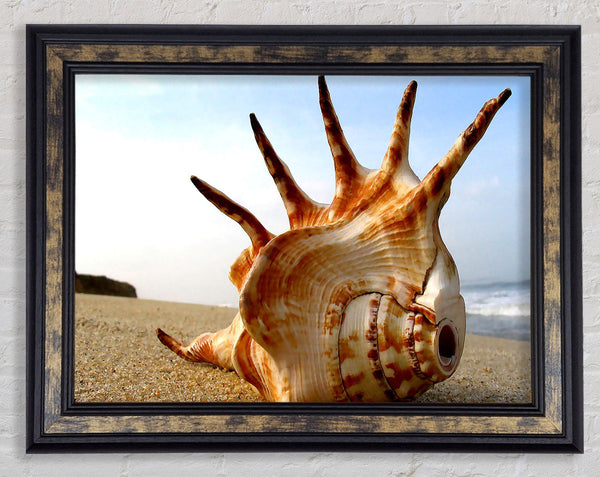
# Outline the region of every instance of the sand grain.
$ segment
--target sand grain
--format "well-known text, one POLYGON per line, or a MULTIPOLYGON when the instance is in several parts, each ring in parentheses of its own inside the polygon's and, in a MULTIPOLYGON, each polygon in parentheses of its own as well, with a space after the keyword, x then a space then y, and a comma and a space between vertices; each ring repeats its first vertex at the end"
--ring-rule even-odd
MULTIPOLYGON (((187 343, 204 331, 215 331, 228 325, 237 312, 229 308, 95 295, 76 294, 75 361, 75 401, 81 402, 258 402, 262 400, 253 387, 238 377, 235 372, 224 370, 212 365, 186 362, 158 342, 155 331, 158 327, 187 343)), ((462 360, 456 373, 449 379, 433 387, 420 398, 418 402, 461 403, 517 403, 530 402, 530 343, 472 335, 468 335, 462 360)))

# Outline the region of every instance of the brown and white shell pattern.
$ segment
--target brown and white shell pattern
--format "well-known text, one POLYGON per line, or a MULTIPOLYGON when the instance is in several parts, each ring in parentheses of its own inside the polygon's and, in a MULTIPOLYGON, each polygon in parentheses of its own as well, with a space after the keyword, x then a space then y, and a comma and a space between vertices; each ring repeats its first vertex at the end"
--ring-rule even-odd
POLYGON ((481 138, 497 111, 510 95, 509 89, 485 103, 472 124, 462 133, 446 155, 420 181, 408 163, 409 128, 418 84, 410 82, 400 102, 389 145, 379 170, 367 169, 358 163, 343 134, 324 78, 319 76, 319 99, 327 136, 334 161, 336 180, 335 194, 331 204, 320 204, 309 198, 295 182, 286 164, 278 157, 254 114, 250 118, 255 139, 284 202, 291 230, 276 236, 267 231, 253 214, 194 176, 191 181, 208 200, 243 227, 253 244, 243 251, 231 267, 230 279, 240 292, 239 312, 230 326, 215 333, 204 333, 187 346, 159 329, 157 334, 161 342, 186 360, 211 363, 236 371, 239 376, 251 383, 266 400, 306 402, 360 401, 396 401, 416 398, 434 384, 453 375, 463 351, 465 331, 465 310, 455 263, 442 241, 438 225, 438 216, 449 195, 451 182, 472 149, 481 138))

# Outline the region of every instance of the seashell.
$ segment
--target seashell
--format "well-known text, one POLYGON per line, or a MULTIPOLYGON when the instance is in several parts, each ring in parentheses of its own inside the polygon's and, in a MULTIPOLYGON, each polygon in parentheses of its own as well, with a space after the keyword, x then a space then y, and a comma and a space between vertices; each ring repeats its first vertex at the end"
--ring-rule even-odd
POLYGON ((451 182, 472 149, 481 138, 497 111, 511 94, 509 89, 485 103, 472 124, 462 133, 447 154, 420 181, 408 163, 409 130, 417 86, 413 80, 406 88, 396 117, 390 142, 380 169, 372 171, 359 164, 344 137, 324 77, 319 77, 320 106, 335 167, 336 183, 334 199, 329 205, 315 202, 298 187, 285 163, 278 157, 255 116, 250 114, 251 125, 259 148, 281 196, 289 218, 290 230, 276 236, 267 231, 253 214, 201 180, 192 176, 192 183, 208 200, 243 227, 252 243, 231 266, 230 279, 240 292, 239 312, 229 327, 216 332, 199 335, 189 346, 157 329, 159 341, 186 360, 211 363, 236 371, 239 376, 251 383, 266 400, 312 402, 355 401, 393 401, 413 399, 455 372, 463 350, 465 331, 465 309, 455 264, 442 240, 438 225, 439 214, 449 195, 451 182))

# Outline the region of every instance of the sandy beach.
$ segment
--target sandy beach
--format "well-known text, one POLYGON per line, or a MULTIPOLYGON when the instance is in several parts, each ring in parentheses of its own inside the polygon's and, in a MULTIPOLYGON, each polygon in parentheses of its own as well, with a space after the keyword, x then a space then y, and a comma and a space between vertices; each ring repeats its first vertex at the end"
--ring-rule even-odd
MULTIPOLYGON (((235 372, 224 370, 212 365, 186 362, 160 344, 154 330, 158 327, 187 343, 201 332, 215 331, 228 325, 237 312, 230 308, 96 295, 76 294, 75 359, 75 401, 83 402, 261 402, 262 398, 256 393, 253 387, 238 377, 235 372)), ((419 398, 419 402, 448 403, 530 403, 530 351, 528 342, 472 335, 467 335, 462 359, 457 371, 450 379, 436 385, 419 398)))

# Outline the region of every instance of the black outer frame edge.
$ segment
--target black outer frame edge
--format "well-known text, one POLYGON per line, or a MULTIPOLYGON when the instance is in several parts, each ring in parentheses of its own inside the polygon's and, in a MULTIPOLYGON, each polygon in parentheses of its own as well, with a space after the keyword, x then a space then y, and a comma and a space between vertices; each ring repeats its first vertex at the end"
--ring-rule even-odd
POLYGON ((45 59, 43 53, 43 44, 35 30, 28 25, 26 29, 26 89, 27 93, 26 106, 26 180, 27 193, 26 214, 26 373, 26 449, 31 449, 33 445, 43 435, 43 404, 42 399, 36 402, 32 396, 43 396, 43 363, 44 357, 35 345, 43 341, 44 307, 45 296, 43 268, 44 264, 45 222, 45 198, 44 191, 45 177, 43 144, 45 140, 44 95, 44 83, 45 59))
POLYGON ((337 41, 347 44, 364 44, 366 40, 372 45, 397 44, 401 38, 403 44, 429 44, 442 42, 450 44, 524 44, 524 37, 530 42, 548 44, 558 40, 549 41, 548 37, 564 34, 573 27, 566 25, 450 25, 446 26, 432 25, 234 25, 201 25, 177 24, 167 25, 123 24, 119 25, 109 24, 86 25, 82 24, 57 24, 53 25, 34 24, 28 25, 46 40, 68 42, 103 42, 109 35, 111 43, 152 43, 181 42, 221 44, 225 43, 242 44, 270 44, 285 45, 301 43, 306 44, 317 44, 333 38, 337 41), (62 38, 66 33, 69 38, 62 38))
POLYGON ((561 281, 563 328, 563 360, 562 367, 564 371, 563 408, 566 431, 578 452, 584 453, 583 425, 583 324, 582 301, 582 227, 581 204, 581 37, 581 27, 576 27, 564 39, 561 69, 562 98, 561 109, 561 199, 561 281))
POLYGON ((571 147, 573 163, 571 174, 571 206, 573 210, 571 229, 572 234, 571 241, 571 273, 573 277, 572 288, 573 301, 572 306, 572 338, 577 352, 573 353, 572 368, 574 371, 571 384, 573 390, 574 444, 583 454, 584 450, 584 415, 583 342, 583 293, 582 236, 583 232, 582 217, 582 143, 582 122, 581 73, 581 30, 579 26, 574 34, 572 49, 572 64, 574 84, 571 85, 571 103, 574 107, 572 114, 572 136, 574 140, 571 147))
POLYGON ((205 435, 191 434, 160 434, 152 433, 136 436, 115 433, 103 435, 93 434, 82 436, 67 434, 59 436, 44 436, 29 449, 28 453, 43 453, 70 452, 174 452, 189 451, 198 452, 273 452, 290 451, 294 452, 319 451, 387 452, 443 452, 464 453, 468 445, 468 452, 500 452, 521 453, 526 452, 549 453, 578 453, 571 441, 563 436, 534 435, 525 437, 521 435, 490 435, 482 434, 466 436, 458 434, 436 434, 425 436, 413 434, 369 434, 365 433, 345 434, 323 434, 315 435, 308 433, 290 435, 283 433, 271 433, 267 434, 251 433, 239 435, 219 433, 205 435))
MULTIPOLYGON (((41 335, 44 331, 39 329, 43 323, 36 323, 35 316, 36 307, 40 307, 43 303, 43 280, 35 273, 39 264, 43 264, 41 257, 43 249, 35 249, 35 231, 43 231, 43 227, 35 227, 41 224, 40 212, 44 216, 43 209, 40 205, 43 201, 43 194, 40 194, 40 187, 43 183, 42 177, 45 171, 36 164, 32 164, 34 151, 38 150, 40 146, 35 141, 36 137, 35 133, 38 127, 44 132, 38 123, 43 120, 43 115, 36 119, 35 113, 40 109, 40 102, 39 91, 35 90, 30 82, 40 73, 31 60, 34 56, 43 62, 37 61, 37 67, 44 64, 40 46, 46 41, 50 41, 49 35, 56 41, 56 35, 68 33, 72 41, 71 33, 77 32, 79 27, 85 37, 89 38, 90 30, 96 34, 114 34, 124 30, 131 31, 132 27, 139 28, 135 26, 111 26, 103 27, 99 26, 27 25, 27 68, 28 78, 27 91, 30 96, 27 101, 27 131, 28 135, 27 146, 28 165, 27 180, 28 188, 35 191, 34 197, 28 202, 27 209, 28 218, 27 233, 28 264, 27 269, 27 290, 30 295, 27 301, 28 309, 27 313, 28 317, 27 331, 28 347, 27 365, 28 373, 27 385, 28 389, 28 396, 32 396, 29 391, 41 390, 42 384, 42 368, 34 363, 36 357, 34 347, 30 345, 35 337, 41 335)), ((47 451, 52 452, 65 450, 65 444, 76 445, 78 451, 86 449, 97 451, 104 449, 111 451, 119 450, 122 445, 119 434, 110 435, 111 439, 119 441, 114 444, 101 441, 90 444, 96 440, 91 434, 84 437, 69 435, 54 436, 44 435, 41 428, 35 426, 36 423, 31 421, 31 416, 40 423, 43 412, 41 408, 42 404, 36 408, 35 404, 29 400, 27 406, 28 415, 27 422, 27 452, 47 451)), ((538 443, 532 441, 529 435, 523 442, 516 444, 515 451, 523 451, 524 447, 543 452, 552 452, 561 451, 572 452, 575 446, 575 450, 581 452, 581 448, 572 440, 563 436, 551 436, 546 439, 536 436, 538 443), (552 444, 552 449, 548 448, 546 444, 552 444)), ((520 33, 543 34, 544 43, 548 44, 547 34, 566 33, 577 36, 577 48, 573 47, 572 61, 577 67, 580 60, 580 27, 558 27, 552 26, 548 27, 540 26, 530 27, 508 26, 500 30, 514 35, 516 29, 520 33)), ((265 33, 270 27, 225 27, 220 26, 212 28, 193 27, 192 35, 197 35, 200 28, 203 34, 225 33, 234 34, 238 37, 240 33, 250 34, 255 30, 265 33)), ((577 379, 577 372, 571 376, 574 387, 574 400, 573 409, 576 413, 574 426, 580 433, 574 432, 582 438, 582 381, 577 379)), ((510 451, 514 444, 508 444, 505 440, 508 436, 498 436, 503 442, 478 444, 472 442, 473 436, 461 439, 468 443, 477 450, 505 450, 510 451)), ((571 237, 572 250, 571 270, 574 275, 581 270, 581 237, 571 237)), ((240 436, 229 436, 224 439, 225 450, 230 449, 236 444, 229 440, 234 439, 244 448, 236 450, 261 450, 266 442, 253 443, 247 442, 239 443, 240 436)), ((581 277, 572 284, 576 288, 575 292, 579 292, 579 300, 574 300, 571 304, 572 309, 581 324, 581 277)), ((144 443, 145 439, 141 436, 135 436, 135 442, 128 442, 128 449, 139 447, 140 452, 144 448, 149 450, 156 451, 155 444, 151 443, 144 443)), ((480 34, 490 31, 488 26, 483 32, 481 27, 459 27, 455 28, 444 28, 446 34, 455 35, 459 30, 468 31, 473 34, 480 34)), ((580 166, 575 169, 570 169, 571 177, 570 192, 573 200, 578 199, 577 191, 573 189, 573 184, 581 184, 577 180, 580 176, 580 166)), ((272 444, 282 443, 283 446, 294 445, 301 437, 295 436, 278 436, 272 444), (285 437, 289 437, 294 441, 289 443, 281 442, 282 438, 286 441, 285 437)), ((138 26, 148 34, 153 34, 156 42, 156 34, 163 34, 166 28, 172 30, 172 26, 165 27, 161 26, 152 28, 145 26, 138 26)), ((571 92, 571 99, 578 106, 580 99, 580 72, 577 68, 578 89, 571 92)), ((582 342, 580 327, 574 325, 573 330, 569 329, 574 344, 582 342)), ((175 442, 170 441, 158 444, 163 448, 173 446, 181 450, 187 447, 185 442, 175 442)), ((581 370, 582 353, 580 348, 578 355, 574 357, 572 364, 581 370)), ((576 136, 579 140, 572 145, 574 152, 573 157, 580 155, 580 136, 576 136)), ((305 442, 300 450, 308 449, 311 442, 318 440, 317 436, 309 435, 310 441, 305 442)), ((580 120, 578 116, 573 122, 572 129, 580 131, 580 120)), ((436 34, 437 27, 426 28, 430 33, 436 34)), ((271 27, 276 30, 283 30, 288 31, 290 27, 271 27)), ((156 435, 145 435, 156 444, 156 435)), ((331 33, 331 27, 323 27, 323 33, 331 33)), ((299 30, 313 30, 314 27, 300 27, 299 30)), ((476 37, 470 36, 466 43, 474 42, 476 37)), ((444 444, 444 451, 449 451, 447 440, 444 444)), ((390 450, 398 450, 396 441, 390 450)), ((418 445, 413 450, 422 450, 424 446, 418 445)), ((423 38, 419 37, 417 42, 423 45, 423 38)), ((190 444, 190 449, 198 450, 194 444, 190 444)), ((188 31, 188 27, 182 25, 183 32, 188 31)), ((443 36, 439 36, 435 41, 443 41, 443 36)), ((515 436, 518 440, 524 440, 523 436, 515 436)), ((456 451, 465 450, 461 445, 456 451)), ((429 435, 425 442, 431 443, 429 435)), ((187 435, 183 438, 189 440, 190 435, 187 435)), ((205 447, 211 443, 201 443, 205 447)), ((394 41, 396 44, 398 39, 395 35, 394 41)), ((366 436, 353 435, 354 438, 366 436)), ((134 33, 138 43, 138 34, 134 33)), ((580 209, 575 211, 580 216, 580 209)), ((211 441, 217 436, 210 436, 211 441)), ((493 38, 497 44, 497 36, 493 38)), ((417 28, 423 31, 423 26, 417 28)), ((396 35, 396 31, 389 32, 396 35)), ((526 43, 520 40, 519 44, 526 43)), ((493 29, 496 32, 501 29, 493 29)), ((574 222, 578 222, 576 216, 574 222)), ((216 446, 222 445, 216 442, 216 446)), ((496 440, 494 435, 491 439, 496 440)))
MULTIPOLYGON (((35 235, 32 230, 35 208, 33 204, 34 200, 33 187, 35 183, 35 172, 29 160, 36 145, 36 136, 32 125, 33 121, 35 97, 33 90, 33 77, 35 70, 34 66, 36 62, 30 61, 35 51, 32 42, 34 36, 28 26, 26 32, 26 89, 27 93, 26 106, 26 155, 27 159, 26 172, 27 199, 26 206, 26 249, 27 253, 26 274, 26 292, 27 296, 26 309, 26 396, 34 396, 34 388, 32 376, 32 368, 35 362, 34 343, 35 328, 33 318, 36 314, 34 307, 34 299, 37 295, 36 290, 32 282, 35 275, 33 263, 35 262, 34 251, 35 235)), ((33 443, 33 422, 35 421, 33 409, 33 399, 28 398, 26 405, 26 449, 31 448, 33 443)))

